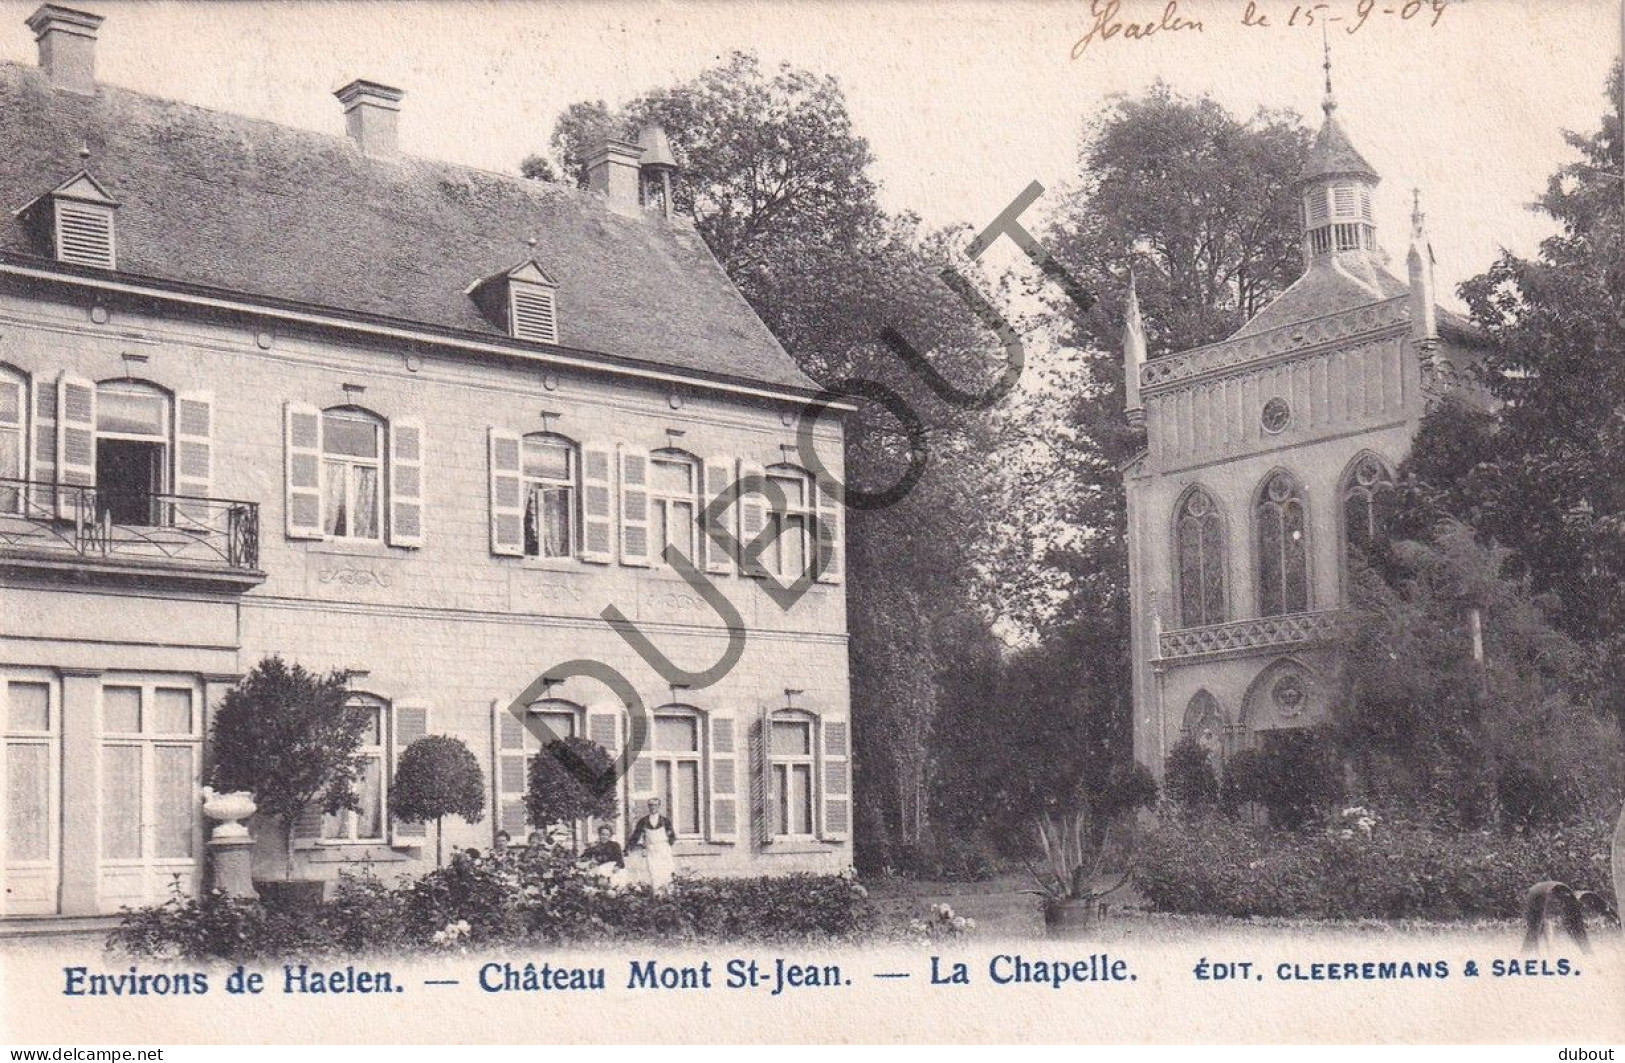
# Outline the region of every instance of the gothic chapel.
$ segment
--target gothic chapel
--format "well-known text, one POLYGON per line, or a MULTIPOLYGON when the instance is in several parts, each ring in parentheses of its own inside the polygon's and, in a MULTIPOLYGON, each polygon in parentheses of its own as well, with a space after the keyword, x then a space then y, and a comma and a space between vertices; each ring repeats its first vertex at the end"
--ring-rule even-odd
POLYGON ((1329 64, 1323 119, 1300 180, 1304 273, 1227 340, 1148 360, 1138 301, 1131 284, 1124 333, 1127 420, 1146 429, 1146 447, 1124 470, 1128 509, 1136 759, 1161 777, 1168 751, 1185 735, 1207 747, 1216 770, 1237 750, 1267 744, 1272 735, 1327 719, 1338 661, 1330 643, 1345 596, 1349 558, 1380 528, 1382 488, 1406 454, 1438 381, 1454 379, 1485 342, 1463 318, 1435 305, 1433 261, 1419 204, 1414 211, 1406 282, 1392 276, 1377 239, 1372 200, 1379 176, 1353 145, 1338 120, 1329 64))

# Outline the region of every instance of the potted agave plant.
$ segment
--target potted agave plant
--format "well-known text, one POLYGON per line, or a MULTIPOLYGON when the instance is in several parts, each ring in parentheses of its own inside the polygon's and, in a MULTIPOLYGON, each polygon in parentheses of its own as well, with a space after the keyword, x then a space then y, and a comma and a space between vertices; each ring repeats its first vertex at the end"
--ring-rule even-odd
POLYGON ((1135 870, 1131 862, 1109 886, 1099 886, 1108 857, 1112 851, 1110 825, 1102 832, 1098 842, 1094 841, 1090 812, 1086 806, 1076 811, 1057 815, 1049 811, 1041 812, 1034 823, 1044 860, 1040 866, 1026 860, 1027 868, 1038 888, 1024 892, 1038 896, 1041 900, 1047 933, 1052 937, 1078 937, 1094 926, 1102 901, 1128 883, 1135 870))

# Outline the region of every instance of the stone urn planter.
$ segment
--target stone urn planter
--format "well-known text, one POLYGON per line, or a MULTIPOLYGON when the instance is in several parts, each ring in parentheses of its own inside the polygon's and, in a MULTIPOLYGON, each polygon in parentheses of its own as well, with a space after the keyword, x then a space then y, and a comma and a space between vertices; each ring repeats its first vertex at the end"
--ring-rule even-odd
POLYGON ((252 795, 249 791, 219 792, 205 786, 202 790, 204 813, 217 823, 210 836, 214 839, 245 838, 249 835, 247 826, 242 822, 252 816, 258 809, 252 795))
POLYGON ((1046 898, 1043 907, 1046 935, 1051 938, 1064 939, 1074 939, 1086 937, 1092 934, 1096 927, 1099 902, 1096 898, 1082 898, 1059 900, 1046 898))

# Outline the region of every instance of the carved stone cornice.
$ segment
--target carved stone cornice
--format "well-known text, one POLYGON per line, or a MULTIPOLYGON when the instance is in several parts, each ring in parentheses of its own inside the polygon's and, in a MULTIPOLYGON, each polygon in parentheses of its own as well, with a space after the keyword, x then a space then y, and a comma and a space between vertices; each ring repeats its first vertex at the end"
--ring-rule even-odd
POLYGON ((1387 300, 1345 310, 1247 336, 1241 336, 1148 361, 1141 369, 1141 394, 1145 396, 1203 379, 1223 375, 1242 367, 1249 368, 1305 354, 1316 349, 1356 338, 1367 339, 1373 334, 1409 323, 1409 296, 1399 296, 1387 300))

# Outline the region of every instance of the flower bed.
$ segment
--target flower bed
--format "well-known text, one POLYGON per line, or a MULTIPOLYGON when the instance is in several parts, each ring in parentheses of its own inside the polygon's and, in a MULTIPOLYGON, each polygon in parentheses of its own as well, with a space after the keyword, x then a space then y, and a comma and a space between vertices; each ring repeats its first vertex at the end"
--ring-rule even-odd
POLYGON ((454 948, 501 942, 569 943, 629 939, 687 942, 843 940, 882 930, 866 890, 851 875, 798 875, 733 879, 678 879, 661 894, 640 885, 619 885, 564 852, 527 852, 519 854, 459 855, 447 866, 396 886, 369 876, 346 875, 315 914, 283 914, 211 891, 195 899, 178 896, 164 905, 126 911, 109 944, 140 955, 242 961, 290 956, 332 955, 454 948))
POLYGON ((1593 823, 1513 833, 1447 831, 1425 825, 1385 822, 1362 807, 1336 815, 1328 826, 1296 832, 1260 829, 1220 815, 1168 813, 1142 844, 1135 881, 1139 891, 1157 911, 1186 914, 1327 919, 1414 919, 1449 920, 1516 917, 1521 912, 1525 890, 1538 881, 1556 879, 1577 888, 1608 892, 1609 827, 1599 818, 1593 823))

